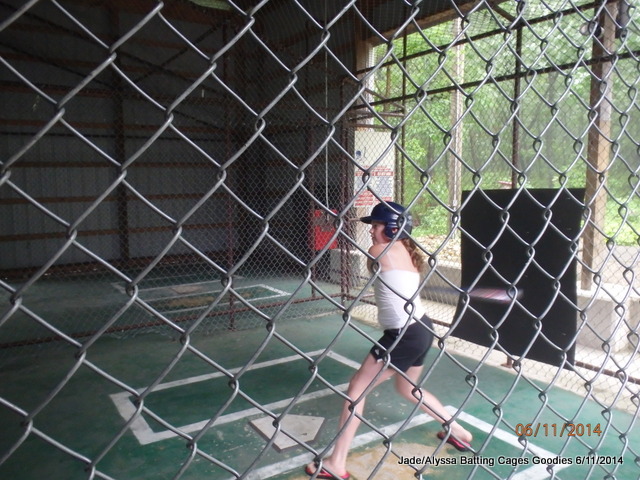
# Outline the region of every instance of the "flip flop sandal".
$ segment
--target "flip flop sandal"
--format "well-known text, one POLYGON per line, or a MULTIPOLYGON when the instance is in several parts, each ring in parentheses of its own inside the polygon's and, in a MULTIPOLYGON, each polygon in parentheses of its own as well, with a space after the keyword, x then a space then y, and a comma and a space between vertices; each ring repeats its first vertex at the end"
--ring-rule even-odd
MULTIPOLYGON (((334 475, 330 473, 323 468, 317 475, 315 479, 340 480, 347 480, 350 478, 350 474, 348 472, 341 476, 334 475)), ((308 464, 305 468, 305 473, 310 476, 314 475, 317 470, 318 464, 315 462, 316 470, 311 470, 308 464)))
MULTIPOLYGON (((459 451, 464 452, 471 451, 471 446, 469 443, 459 440, 455 438, 450 434, 445 442, 451 445, 459 451)), ((440 440, 444 440, 446 437, 446 433, 442 431, 437 432, 437 436, 440 440)))

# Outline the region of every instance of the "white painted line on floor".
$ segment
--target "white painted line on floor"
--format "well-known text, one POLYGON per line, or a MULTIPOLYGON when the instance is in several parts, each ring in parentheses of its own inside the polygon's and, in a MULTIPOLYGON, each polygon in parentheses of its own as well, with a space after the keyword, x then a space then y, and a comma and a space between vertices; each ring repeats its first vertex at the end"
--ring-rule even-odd
POLYGON ((361 364, 348 358, 336 353, 332 351, 331 351, 329 352, 328 352, 327 356, 336 360, 345 365, 350 367, 355 370, 357 370, 360 368, 361 364))
MULTIPOLYGON (((314 457, 312 453, 305 453, 253 471, 247 476, 247 480, 259 480, 271 478, 278 475, 298 469, 302 472, 305 465, 313 461, 314 457)), ((543 480, 550 477, 545 465, 535 465, 509 478, 513 480, 543 480)), ((378 432, 372 431, 356 436, 352 444, 352 448, 358 448, 376 442, 382 442, 383 438, 378 432)), ((461 412, 458 416, 459 420, 465 422, 486 433, 491 432, 491 425, 471 415, 461 412)), ((496 430, 493 437, 504 441, 517 449, 522 448, 515 436, 503 430, 496 430)), ((405 431, 435 421, 430 415, 422 414, 413 418, 406 427, 405 431)), ((553 453, 530 444, 528 449, 532 454, 542 457, 556 457, 553 453)), ((388 436, 393 435, 405 422, 401 421, 381 428, 381 432, 388 436)), ((457 408, 447 405, 447 409, 452 415, 457 412, 457 408)), ((555 466, 555 473, 568 466, 555 466)), ((438 441, 434 436, 434 441, 438 441)))
MULTIPOLYGON (((155 432, 141 414, 130 424, 130 429, 141 445, 145 445, 178 436, 173 430, 166 430, 155 432)), ((135 415, 137 410, 128 391, 109 395, 122 418, 127 421, 135 415)), ((225 376, 221 371, 211 374, 201 375, 164 383, 158 385, 154 388, 154 392, 182 386, 225 376)), ((220 425, 240 420, 247 417, 264 413, 256 408, 250 408, 237 412, 221 416, 215 421, 214 425, 220 425)), ((254 364, 247 370, 254 370, 303 359, 298 354, 254 364)), ((328 388, 302 395, 299 399, 299 403, 322 398, 335 393, 332 389, 328 388)), ((186 434, 198 431, 205 427, 209 420, 205 420, 176 428, 186 434)), ((294 398, 289 398, 262 406, 271 411, 288 406, 294 398)), ((356 363, 330 351, 328 356, 351 367, 356 363)), ((316 350, 305 354, 312 358, 324 352, 324 350, 316 350)), ((334 386, 338 391, 345 391, 349 384, 334 386)), ((145 391, 147 387, 135 389, 139 393, 145 391)), ((241 367, 229 371, 233 373, 240 371, 241 367)))
MULTIPOLYGON (((201 375, 164 383, 158 385, 154 388, 154 392, 209 380, 225 376, 227 376, 221 372, 201 375)), ((249 371, 265 368, 302 359, 298 354, 289 356, 263 362, 255 364, 248 368, 249 371)), ((316 355, 320 354, 323 350, 306 353, 311 358, 316 355)), ((229 370, 230 374, 235 374, 244 367, 240 367, 229 370)), ((137 389, 137 393, 142 393, 147 387, 137 389)))
MULTIPOLYGON (((131 430, 141 445, 145 445, 172 438, 180 436, 171 430, 165 430, 157 432, 153 431, 146 420, 140 415, 131 425, 131 430)), ((264 414, 264 411, 254 407, 219 417, 212 426, 217 426, 241 420, 251 416, 264 414)), ((116 398, 112 394, 112 399, 121 415, 126 419, 130 418, 136 412, 135 407, 129 399, 129 395, 125 393, 116 395, 123 395, 127 398, 120 397, 116 398)), ((325 389, 302 395, 297 404, 312 400, 316 400, 334 394, 333 389, 325 389)), ((199 431, 206 426, 209 420, 206 420, 175 428, 186 434, 199 431)), ((289 398, 280 401, 262 405, 263 408, 271 411, 287 407, 294 398, 289 398)), ((345 383, 334 387, 338 390, 345 391, 349 385, 345 383)))
MULTIPOLYGON (((546 465, 534 465, 529 468, 522 471, 510 477, 510 480, 542 480, 550 477, 546 465)), ((487 434, 492 430, 493 426, 486 422, 470 415, 462 411, 457 418, 464 421, 487 434)), ((523 447, 518 440, 518 437, 507 431, 499 429, 494 432, 493 437, 499 439, 517 449, 523 450, 523 447)), ((528 442, 528 451, 535 456, 547 458, 555 458, 557 455, 533 444, 532 442, 528 442)), ((570 465, 554 465, 554 472, 557 472, 568 467, 570 465)), ((454 415, 457 410, 452 407, 447 407, 450 414, 454 415)))
MULTIPOLYGON (((259 284, 234 288, 235 293, 257 287, 263 288, 272 294, 242 299, 251 304, 257 301, 283 297, 290 293, 276 289, 267 285, 259 284)), ((174 300, 179 301, 193 297, 201 297, 207 295, 213 297, 218 296, 222 290, 204 292, 197 292, 185 294, 174 294, 174 295, 143 299, 152 305, 156 303, 174 300)), ((173 309, 165 307, 161 312, 166 313, 181 313, 202 310, 209 306, 205 304, 192 307, 173 309)), ((224 307, 228 307, 229 300, 223 296, 218 304, 224 307)), ((242 304, 239 299, 234 298, 235 303, 242 304)))
MULTIPOLYGON (((298 469, 302 472, 305 465, 313 461, 314 456, 310 453, 305 453, 265 467, 255 470, 247 476, 247 480, 260 480, 268 478, 298 469)), ((352 444, 352 448, 358 448, 377 441, 382 441, 383 437, 377 432, 374 431, 356 436, 352 444)), ((426 414, 421 414, 413 418, 407 426, 406 429, 425 424, 434 421, 432 417, 426 414)), ((405 422, 401 421, 381 428, 382 432, 387 435, 395 433, 405 422)))
MULTIPOLYGON (((247 476, 247 480, 262 480, 301 468, 313 460, 313 454, 305 453, 253 471, 247 476)), ((178 436, 175 432, 168 430, 154 432, 143 417, 139 415, 129 427, 142 446, 178 436)), ((121 392, 110 396, 122 417, 127 421, 137 412, 128 392, 121 392)), ((550 477, 546 465, 534 465, 510 477, 511 480, 543 480, 550 477)), ((225 375, 219 372, 191 377, 158 385, 154 391, 163 390, 217 378, 225 375)), ((219 417, 212 426, 216 426, 241 420, 247 417, 264 413, 256 408, 250 408, 241 411, 219 417)), ((458 415, 459 420, 468 424, 483 432, 488 433, 493 429, 492 425, 478 418, 461 411, 458 415)), ((352 448, 358 448, 382 440, 380 433, 373 431, 359 435, 353 440, 352 448)), ((519 450, 523 448, 515 435, 504 430, 497 429, 492 436, 519 450)), ((292 355, 252 365, 249 371, 302 359, 299 355, 292 355)), ((329 388, 302 395, 299 399, 299 403, 322 398, 336 393, 329 388)), ((360 364, 330 350, 327 356, 353 369, 358 369, 360 364)), ((426 414, 422 414, 413 418, 406 427, 406 430, 435 421, 432 417, 426 414)), ((529 442, 528 451, 534 456, 552 458, 557 455, 529 442)), ((203 421, 177 428, 186 434, 200 430, 205 427, 208 421, 203 421)), ((271 411, 287 407, 294 398, 289 398, 262 406, 271 411)), ((384 435, 393 435, 405 422, 401 421, 381 428, 384 435)), ((325 349, 306 353, 311 358, 325 352, 325 349)), ((345 383, 334 387, 340 391, 345 391, 349 385, 345 383)), ((459 409, 447 405, 447 409, 453 416, 459 409)), ((567 465, 555 465, 554 473, 568 467, 567 465)), ((235 368, 229 372, 234 373, 242 368, 235 368)), ((147 388, 138 388, 139 393, 147 388)))
MULTIPOLYGON (((181 284, 180 283, 154 287, 140 288, 139 293, 142 299, 149 302, 155 302, 164 300, 193 297, 193 296, 212 295, 218 294, 222 291, 219 281, 204 281, 202 282, 196 282, 181 284), (148 298, 143 295, 157 291, 164 291, 171 291, 170 295, 148 298), (199 287, 210 286, 218 289, 210 290, 188 291, 189 287, 199 287), (182 288, 183 292, 175 291, 182 288)), ((244 285, 231 288, 237 292, 256 287, 260 287, 272 292, 274 294, 266 296, 248 299, 249 302, 271 298, 276 298, 282 296, 290 295, 290 293, 265 284, 254 284, 250 285, 244 285)), ((122 293, 126 291, 123 283, 114 282, 111 285, 117 290, 122 293)))

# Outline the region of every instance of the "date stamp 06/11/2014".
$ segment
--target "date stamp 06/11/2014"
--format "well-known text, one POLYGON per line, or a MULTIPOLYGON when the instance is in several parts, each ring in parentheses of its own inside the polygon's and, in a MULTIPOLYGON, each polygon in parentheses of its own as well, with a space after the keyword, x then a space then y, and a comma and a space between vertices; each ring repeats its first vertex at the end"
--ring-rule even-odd
POLYGON ((515 426, 514 433, 520 437, 547 437, 551 436, 555 437, 572 436, 580 437, 585 436, 600 436, 602 433, 601 425, 588 423, 563 423, 559 424, 553 423, 534 423, 524 424, 520 423, 515 426))

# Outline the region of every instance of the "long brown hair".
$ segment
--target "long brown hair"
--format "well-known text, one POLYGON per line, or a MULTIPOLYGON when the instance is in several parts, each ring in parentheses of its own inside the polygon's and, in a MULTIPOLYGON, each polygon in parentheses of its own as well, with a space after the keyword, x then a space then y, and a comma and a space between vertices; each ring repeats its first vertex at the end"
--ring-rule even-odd
POLYGON ((405 238, 400 240, 402 242, 409 253, 413 264, 419 272, 422 272, 423 268, 425 264, 425 259, 421 251, 418 247, 414 240, 410 238, 405 238))

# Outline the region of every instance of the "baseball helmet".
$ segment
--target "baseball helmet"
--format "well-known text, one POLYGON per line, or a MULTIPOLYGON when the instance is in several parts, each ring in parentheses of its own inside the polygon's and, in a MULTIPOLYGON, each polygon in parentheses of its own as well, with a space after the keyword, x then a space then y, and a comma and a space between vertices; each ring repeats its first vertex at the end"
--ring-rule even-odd
POLYGON ((390 238, 394 238, 395 234, 394 230, 398 230, 402 229, 398 236, 399 239, 408 238, 412 230, 412 218, 403 206, 394 202, 388 202, 380 203, 374 206, 369 216, 361 217, 361 221, 368 224, 374 222, 380 222, 385 224, 384 234, 390 238))

